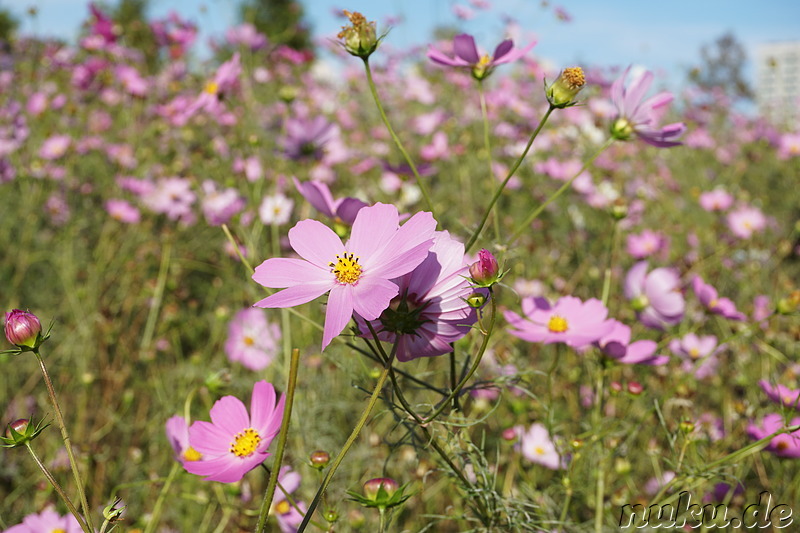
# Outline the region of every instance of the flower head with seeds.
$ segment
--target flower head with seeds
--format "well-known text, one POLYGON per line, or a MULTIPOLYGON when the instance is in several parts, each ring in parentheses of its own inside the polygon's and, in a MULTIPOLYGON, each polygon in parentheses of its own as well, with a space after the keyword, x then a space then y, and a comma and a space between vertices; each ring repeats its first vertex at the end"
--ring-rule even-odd
POLYGON ((262 380, 254 384, 249 415, 243 403, 237 397, 225 396, 216 402, 210 411, 211 422, 199 421, 194 422, 189 429, 189 446, 201 456, 202 460, 183 460, 183 466, 188 472, 202 476, 207 480, 231 483, 239 481, 248 472, 263 462, 269 454, 266 450, 279 431, 284 409, 284 397, 277 401, 276 393, 272 385, 262 380))
POLYGON ((256 268, 253 279, 265 287, 285 289, 256 303, 257 307, 274 308, 292 307, 308 302, 329 292, 322 344, 323 349, 345 328, 354 311, 367 320, 376 320, 399 292, 398 286, 390 281, 414 270, 427 256, 432 244, 436 223, 431 214, 426 212, 417 213, 400 227, 397 207, 380 203, 358 210, 348 242, 343 244, 334 231, 318 221, 308 219, 298 222, 288 233, 290 245, 302 259, 288 258, 269 258, 256 268))
POLYGON ((355 56, 366 58, 374 52, 383 36, 377 37, 376 24, 374 21, 368 21, 360 12, 350 12, 344 9, 343 13, 349 19, 350 25, 344 26, 337 36, 341 41, 343 46, 348 53, 355 56))

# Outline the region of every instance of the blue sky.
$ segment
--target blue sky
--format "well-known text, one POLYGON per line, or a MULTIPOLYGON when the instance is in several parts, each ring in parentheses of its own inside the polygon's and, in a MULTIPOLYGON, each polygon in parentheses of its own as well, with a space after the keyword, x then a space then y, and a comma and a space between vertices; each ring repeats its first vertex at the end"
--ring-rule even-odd
MULTIPOLYGON (((435 26, 454 25, 476 36, 479 46, 490 49, 504 37, 502 15, 512 15, 522 30, 521 40, 525 42, 534 34, 539 43, 533 51, 538 57, 550 60, 557 67, 576 63, 585 65, 620 66, 635 64, 678 77, 698 61, 700 46, 731 30, 745 46, 751 59, 755 58, 756 48, 760 43, 800 39, 800 0, 675 0, 658 2, 639 0, 570 0, 550 1, 550 7, 542 8, 540 0, 491 0, 491 10, 475 10, 477 17, 468 21, 459 20, 453 13, 453 5, 469 5, 469 0, 303 0, 306 16, 316 36, 332 36, 343 22, 333 14, 343 8, 364 13, 369 18, 380 22, 391 16, 399 16, 404 20, 394 26, 387 40, 391 45, 400 48, 428 43, 435 26), (574 18, 566 24, 556 20, 552 7, 561 6, 574 18)), ((86 0, 0 0, 0 5, 11 9, 21 21, 23 33, 75 38, 81 21, 88 12, 86 0), (39 15, 34 20, 24 12, 31 6, 37 7, 39 15)), ((152 15, 161 17, 173 9, 196 22, 201 30, 200 44, 212 35, 221 35, 227 26, 236 23, 236 0, 150 0, 152 15)))

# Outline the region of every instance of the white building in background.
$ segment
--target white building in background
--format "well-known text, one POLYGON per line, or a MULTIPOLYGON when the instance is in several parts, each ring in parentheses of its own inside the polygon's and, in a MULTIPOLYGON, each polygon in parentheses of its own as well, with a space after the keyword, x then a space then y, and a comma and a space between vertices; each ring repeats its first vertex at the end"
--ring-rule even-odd
POLYGON ((756 100, 760 113, 779 123, 792 123, 800 119, 800 41, 787 41, 763 44, 757 48, 757 61, 756 100))

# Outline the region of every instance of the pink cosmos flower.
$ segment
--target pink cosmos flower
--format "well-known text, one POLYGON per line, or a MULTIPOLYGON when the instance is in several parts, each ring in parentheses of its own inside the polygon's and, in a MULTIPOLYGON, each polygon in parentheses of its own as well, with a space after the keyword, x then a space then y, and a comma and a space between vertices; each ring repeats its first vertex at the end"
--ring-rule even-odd
POLYGON ((359 210, 368 205, 364 202, 356 198, 349 197, 334 199, 327 185, 319 180, 312 180, 305 182, 300 182, 297 178, 293 178, 295 186, 300 193, 313 207, 326 216, 340 222, 344 223, 348 225, 352 225, 359 210))
POLYGON ((698 379, 704 379, 711 376, 716 372, 718 364, 717 354, 726 346, 724 345, 717 346, 717 339, 714 335, 699 336, 693 333, 689 333, 680 339, 672 339, 669 345, 670 350, 676 355, 683 359, 683 363, 681 367, 684 372, 691 373, 698 379))
POLYGON ((735 236, 742 239, 748 239, 756 232, 761 232, 766 227, 767 221, 762 211, 757 208, 749 206, 742 206, 728 213, 726 220, 728 227, 735 236))
POLYGON ((675 269, 657 268, 647 274, 648 262, 642 261, 637 263, 631 268, 626 276, 624 287, 625 296, 630 300, 639 320, 647 327, 663 330, 667 326, 675 325, 682 320, 685 307, 685 300, 679 291, 680 279, 675 269))
POLYGON ((631 343, 631 329, 626 325, 614 319, 614 329, 595 343, 605 355, 623 364, 640 364, 652 366, 666 365, 669 360, 669 356, 654 356, 658 344, 650 340, 642 340, 631 343))
POLYGON ((297 502, 297 509, 289 502, 284 492, 291 494, 295 492, 300 485, 301 477, 297 472, 292 471, 290 466, 283 466, 280 471, 278 480, 283 490, 276 490, 269 514, 274 515, 282 533, 296 533, 298 527, 301 523, 303 519, 303 515, 306 511, 307 507, 304 502, 297 502))
POLYGON ((110 199, 105 202, 105 208, 108 214, 113 218, 121 222, 128 224, 137 224, 140 220, 140 211, 134 206, 124 200, 114 199, 110 199))
POLYGON ((793 408, 800 411, 800 389, 791 389, 782 385, 774 385, 774 386, 765 380, 760 380, 758 383, 761 388, 771 401, 782 405, 789 408, 793 408))
POLYGON ((265 196, 262 201, 258 210, 261 221, 265 224, 274 224, 281 225, 285 224, 289 221, 294 205, 294 201, 281 193, 278 193, 273 195, 265 196))
POLYGON ((800 157, 800 132, 795 133, 785 133, 780 137, 777 155, 779 159, 784 160, 794 157, 800 157))
POLYGON ((627 250, 630 255, 637 259, 642 259, 650 256, 664 249, 667 245, 667 239, 662 233, 653 231, 645 228, 640 234, 631 234, 627 236, 627 250))
POLYGON ((165 432, 170 443, 175 453, 176 458, 182 465, 187 462, 198 461, 202 459, 202 455, 189 445, 189 428, 184 418, 180 416, 173 416, 165 423, 165 432))
POLYGON ((231 218, 241 211, 245 206, 246 202, 236 189, 232 188, 220 189, 214 181, 210 180, 205 180, 202 185, 204 196, 201 202, 201 207, 205 218, 208 224, 212 226, 219 226, 223 224, 227 224, 231 218))
MULTIPOLYGON (((465 336, 477 319, 476 311, 464 301, 474 291, 468 279, 468 266, 465 260, 463 243, 453 239, 445 232, 435 232, 434 241, 425 260, 411 272, 392 281, 399 287, 399 295, 392 299, 388 307, 372 325, 381 341, 398 343, 397 359, 403 362, 422 357, 430 357, 452 352, 451 343, 465 336)), ((365 321, 356 316, 362 337, 372 338, 371 332, 365 321)))
MULTIPOLYGON (((793 458, 800 458, 800 429, 791 433, 786 433, 778 435, 772 438, 769 443, 764 449, 769 451, 780 457, 793 458)), ((751 423, 747 429, 747 433, 753 440, 760 440, 785 427, 792 427, 800 425, 800 417, 793 418, 788 426, 784 424, 784 419, 782 415, 774 413, 765 416, 760 426, 755 423, 751 423)))
POLYGON ((246 47, 253 51, 258 50, 267 45, 268 41, 265 35, 257 31, 254 25, 248 23, 244 23, 238 26, 230 27, 226 32, 225 36, 228 43, 235 46, 241 46, 246 47))
POLYGON ((526 432, 522 426, 517 426, 514 428, 520 440, 517 446, 523 456, 530 461, 554 470, 566 468, 566 460, 560 456, 545 426, 539 423, 534 423, 526 432))
POLYGON ((265 314, 262 310, 251 307, 241 310, 235 314, 228 327, 228 337, 225 343, 225 353, 232 362, 239 362, 248 369, 255 371, 259 371, 267 367, 272 361, 280 349, 281 329, 275 324, 268 322, 265 314))
POLYGON ((574 348, 585 347, 599 340, 610 333, 615 326, 615 321, 606 319, 608 311, 601 301, 592 298, 584 302, 575 297, 567 296, 561 298, 553 306, 544 298, 524 298, 521 303, 524 318, 511 311, 504 311, 504 317, 514 329, 508 330, 511 334, 529 342, 564 343, 574 348))
POLYGON ((662 92, 646 100, 642 100, 653 82, 653 73, 648 71, 636 78, 627 89, 624 84, 630 70, 629 66, 620 77, 611 85, 611 98, 618 111, 617 119, 612 123, 612 135, 621 140, 627 140, 634 134, 647 143, 657 147, 670 147, 682 144, 674 140, 686 131, 686 126, 682 123, 674 123, 659 128, 657 124, 665 113, 667 107, 673 99, 673 95, 668 92, 662 92))
POLYGON ((716 289, 710 285, 705 283, 699 276, 695 276, 692 281, 692 287, 701 304, 713 313, 724 317, 730 320, 742 321, 747 318, 745 314, 737 310, 735 305, 729 298, 719 298, 716 289))
POLYGON ((161 178, 156 184, 154 188, 142 196, 142 201, 148 208, 157 213, 165 214, 171 220, 181 220, 188 223, 194 221, 192 207, 197 197, 192 190, 190 180, 178 177, 161 178))
POLYGON ((63 157, 66 153, 72 141, 71 137, 68 135, 54 135, 45 140, 39 152, 40 157, 47 160, 54 160, 63 157))
POLYGON ((263 462, 269 454, 266 450, 279 431, 284 409, 284 396, 276 403, 276 393, 272 385, 263 380, 255 383, 253 390, 249 415, 243 403, 239 399, 232 396, 225 396, 216 402, 210 411, 211 422, 199 421, 194 422, 189 429, 189 442, 192 448, 202 455, 202 460, 183 462, 184 468, 190 473, 202 476, 207 480, 231 483, 239 481, 248 472, 263 462))
POLYGON ((719 188, 700 194, 699 201, 701 207, 707 211, 724 211, 730 208, 733 202, 733 196, 722 189, 719 188))
POLYGON ((450 57, 430 46, 427 53, 428 58, 436 63, 447 66, 469 68, 475 78, 482 79, 488 76, 497 65, 515 61, 523 57, 537 43, 533 42, 521 49, 515 49, 512 40, 505 40, 496 47, 491 59, 488 54, 480 54, 475 43, 473 36, 466 34, 459 34, 453 38, 453 48, 454 56, 450 57))
POLYGON ((401 227, 397 207, 380 203, 360 210, 356 216, 349 241, 345 245, 332 230, 318 221, 308 219, 298 222, 289 232, 289 243, 302 259, 286 258, 269 258, 256 268, 253 279, 263 286, 286 289, 255 303, 260 307, 290 307, 308 302, 329 292, 323 336, 322 350, 344 329, 354 311, 367 320, 376 320, 399 292, 398 286, 390 281, 408 273, 424 261, 432 244, 436 223, 431 214, 426 212, 417 213, 401 227))
POLYGON ((21 524, 15 525, 5 530, 5 533, 82 533, 83 530, 75 517, 71 514, 62 517, 55 511, 48 508, 37 514, 30 514, 26 516, 21 524))
POLYGON ((322 116, 317 116, 313 119, 297 118, 289 118, 284 123, 285 134, 277 140, 287 157, 294 160, 307 159, 321 159, 323 155, 323 147, 338 136, 339 131, 336 125, 322 116))

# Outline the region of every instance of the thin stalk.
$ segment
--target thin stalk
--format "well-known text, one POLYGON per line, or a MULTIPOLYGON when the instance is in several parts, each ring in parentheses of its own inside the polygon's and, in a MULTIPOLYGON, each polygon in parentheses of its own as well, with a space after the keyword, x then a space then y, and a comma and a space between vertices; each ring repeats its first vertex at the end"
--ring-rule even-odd
POLYGON ((510 179, 516 172, 529 151, 534 141, 544 126, 549 117, 556 108, 550 106, 532 134, 524 150, 512 167, 503 182, 499 185, 480 222, 465 246, 465 253, 468 253, 477 240, 492 210, 510 179))
POLYGON ((490 303, 491 315, 489 325, 478 353, 471 367, 465 377, 456 385, 448 396, 440 402, 438 407, 429 415, 425 418, 419 417, 410 407, 396 381, 397 380, 393 369, 391 375, 396 394, 401 403, 406 410, 415 420, 420 425, 428 424, 441 414, 450 403, 460 392, 476 371, 488 346, 488 342, 494 327, 496 315, 496 306, 494 297, 489 287, 490 293, 490 303))
POLYGON ((164 289, 169 268, 171 249, 171 243, 167 242, 164 246, 155 291, 151 302, 145 327, 140 345, 140 357, 150 346, 154 333, 156 322, 163 297, 164 289))
POLYGON ((160 491, 152 512, 151 517, 145 528, 144 533, 152 533, 159 522, 162 508, 175 477, 180 469, 180 464, 175 460, 165 482, 160 491))
POLYGON ((363 58, 368 84, 372 95, 382 119, 394 142, 410 167, 429 210, 435 219, 435 214, 432 202, 426 185, 419 174, 416 166, 393 129, 384 110, 373 79, 370 66, 367 58, 363 58))
POLYGON ((26 442, 25 445, 36 463, 42 471, 45 476, 62 499, 71 513, 72 513, 85 533, 92 533, 93 530, 89 528, 73 503, 46 467, 37 456, 30 445, 30 442, 26 442))
MULTIPOLYGON (((455 348, 451 342, 451 346, 454 350, 449 353, 450 369, 450 389, 451 393, 456 390, 457 384, 457 370, 456 365, 455 348)), ((459 406, 458 397, 455 395, 453 395, 452 406, 455 411, 459 410, 459 406)))
MULTIPOLYGON (((479 79, 478 83, 480 104, 482 117, 483 127, 484 145, 487 155, 488 171, 488 175, 490 179, 489 184, 494 183, 494 176, 492 150, 490 139, 489 130, 488 109, 486 103, 483 81, 479 79)), ((500 242, 500 237, 499 216, 497 211, 492 211, 496 242, 500 242)))
POLYGON ((535 210, 529 216, 516 230, 506 244, 506 246, 510 246, 522 233, 528 229, 535 218, 551 203, 556 199, 567 189, 571 186, 572 182, 590 166, 598 156, 602 154, 615 140, 612 136, 601 146, 599 150, 588 159, 577 173, 560 187, 560 188, 535 210))
MULTIPOLYGON (((595 504, 595 533, 602 533, 603 529, 603 517, 605 482, 605 462, 603 440, 602 435, 598 440, 601 450, 598 457, 595 504)), ((601 367, 597 377, 594 418, 593 423, 593 427, 595 431, 599 430, 602 417, 605 371, 605 367, 601 359, 600 363, 601 367)))
POLYGON ((608 264, 605 271, 604 277, 604 281, 601 299, 603 304, 607 307, 610 294, 611 281, 613 264, 616 255, 618 230, 619 225, 617 220, 615 219, 612 231, 609 248, 609 257, 608 264))
POLYGON ((272 469, 268 484, 262 505, 256 531, 258 533, 265 531, 268 516, 277 483, 281 465, 285 450, 288 436, 288 430, 291 417, 294 397, 296 386, 299 362, 299 349, 294 349, 291 353, 289 376, 285 400, 283 417, 279 433, 278 442, 272 469))
POLYGON ((82 480, 78 469, 77 462, 73 453, 68 433, 52 382, 42 357, 37 348, 33 351, 39 363, 50 398, 53 405, 57 423, 60 429, 61 433, 69 459, 71 468, 74 476, 82 507, 85 516, 86 524, 90 531, 94 531, 94 527, 91 519, 90 510, 86 497, 82 480))
POLYGON ((303 533, 311 520, 315 510, 338 468, 349 450, 355 442, 366 423, 372 410, 377 403, 384 386, 388 377, 397 352, 398 345, 395 343, 392 349, 391 354, 385 365, 372 394, 360 418, 343 447, 337 456, 333 461, 325 477, 314 498, 309 505, 304 518, 298 529, 298 533, 303 533))

